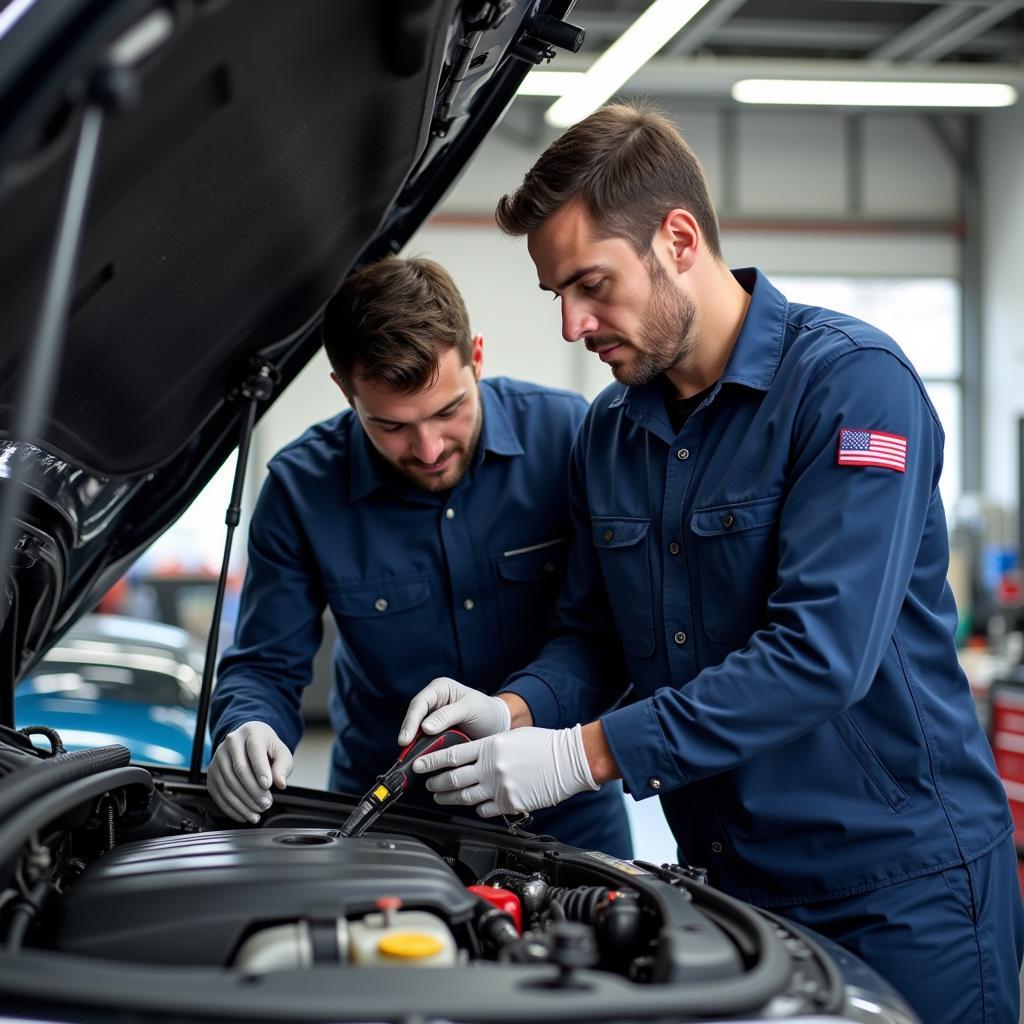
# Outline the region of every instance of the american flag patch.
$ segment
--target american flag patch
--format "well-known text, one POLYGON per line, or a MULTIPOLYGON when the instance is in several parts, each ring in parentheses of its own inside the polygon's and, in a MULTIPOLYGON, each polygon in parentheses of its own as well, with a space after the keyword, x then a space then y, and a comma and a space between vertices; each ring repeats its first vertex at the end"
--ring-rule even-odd
POLYGON ((837 464, 841 466, 877 466, 902 472, 906 470, 907 439, 901 436, 868 429, 841 428, 839 434, 837 464))

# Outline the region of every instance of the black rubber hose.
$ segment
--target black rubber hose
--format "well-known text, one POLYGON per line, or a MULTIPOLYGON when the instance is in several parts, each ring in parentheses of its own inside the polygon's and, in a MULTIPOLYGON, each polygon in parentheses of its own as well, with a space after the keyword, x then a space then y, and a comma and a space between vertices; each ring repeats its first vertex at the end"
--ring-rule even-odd
POLYGON ((15 952, 21 949, 28 929, 37 916, 50 887, 49 879, 42 879, 34 885, 27 896, 23 898, 14 905, 6 939, 6 945, 8 952, 15 952))
POLYGON ((128 765, 131 759, 131 751, 123 745, 112 745, 98 748, 57 755, 32 764, 5 777, 0 798, 0 821, 6 821, 18 809, 32 802, 42 795, 71 782, 105 771, 128 765))
POLYGON ((609 888, 602 886, 581 886, 573 888, 552 888, 549 892, 550 903, 560 905, 567 920, 588 924, 592 924, 596 921, 598 906, 608 896, 609 888))

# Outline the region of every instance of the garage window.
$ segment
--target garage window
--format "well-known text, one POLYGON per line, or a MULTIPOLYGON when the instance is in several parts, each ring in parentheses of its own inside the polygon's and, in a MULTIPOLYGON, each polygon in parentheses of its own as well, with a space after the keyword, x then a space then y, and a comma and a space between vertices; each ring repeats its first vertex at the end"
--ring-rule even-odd
POLYGON ((963 397, 961 323, 961 295, 959 283, 953 278, 869 278, 775 275, 772 281, 791 301, 818 305, 863 319, 891 335, 910 359, 923 380, 942 423, 946 436, 944 467, 940 487, 948 521, 962 488, 961 449, 963 397))

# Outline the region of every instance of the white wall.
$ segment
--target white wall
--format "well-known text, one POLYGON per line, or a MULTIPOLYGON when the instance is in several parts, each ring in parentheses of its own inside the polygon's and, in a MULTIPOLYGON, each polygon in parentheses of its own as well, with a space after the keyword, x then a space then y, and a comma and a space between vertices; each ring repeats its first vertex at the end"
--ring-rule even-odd
POLYGON ((984 210, 983 392, 984 492, 1001 504, 1015 504, 1017 492, 1016 418, 1024 414, 1024 289, 1021 276, 1024 269, 1024 103, 987 116, 981 135, 982 187, 984 210))

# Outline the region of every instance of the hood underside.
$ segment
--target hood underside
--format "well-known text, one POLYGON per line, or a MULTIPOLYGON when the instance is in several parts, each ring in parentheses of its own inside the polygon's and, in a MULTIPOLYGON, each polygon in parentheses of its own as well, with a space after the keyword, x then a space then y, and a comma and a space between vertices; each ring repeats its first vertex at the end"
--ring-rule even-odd
POLYGON ((316 351, 323 305, 354 265, 399 249, 435 206, 506 106, 531 63, 553 54, 535 27, 547 16, 560 20, 572 3, 547 0, 378 0, 366 4, 331 0, 68 0, 62 4, 25 0, 0 12, 0 262, 0 493, 14 478, 24 490, 10 590, 0 605, 0 662, 17 676, 182 512, 237 444, 244 406, 237 396, 258 357, 280 392, 316 351), (17 436, 26 369, 40 319, 62 201, 88 108, 101 112, 97 153, 61 349, 52 371, 53 397, 34 436, 17 436))
MULTIPOLYGON (((299 330, 328 297, 384 219, 424 147, 451 26, 452 0, 408 4, 259 0, 199 5, 174 25, 173 34, 140 68, 138 103, 105 119, 55 399, 41 438, 45 448, 101 476, 133 476, 157 468, 180 451, 215 407, 247 356, 299 330)), ((33 334, 78 116, 62 93, 36 132, 21 139, 0 180, 0 221, 4 226, 0 268, 5 283, 0 318, 0 429, 8 428, 17 393, 18 354, 33 334)), ((114 35, 128 27, 105 15, 114 35)), ((94 40, 82 56, 84 66, 98 49, 94 40)))

